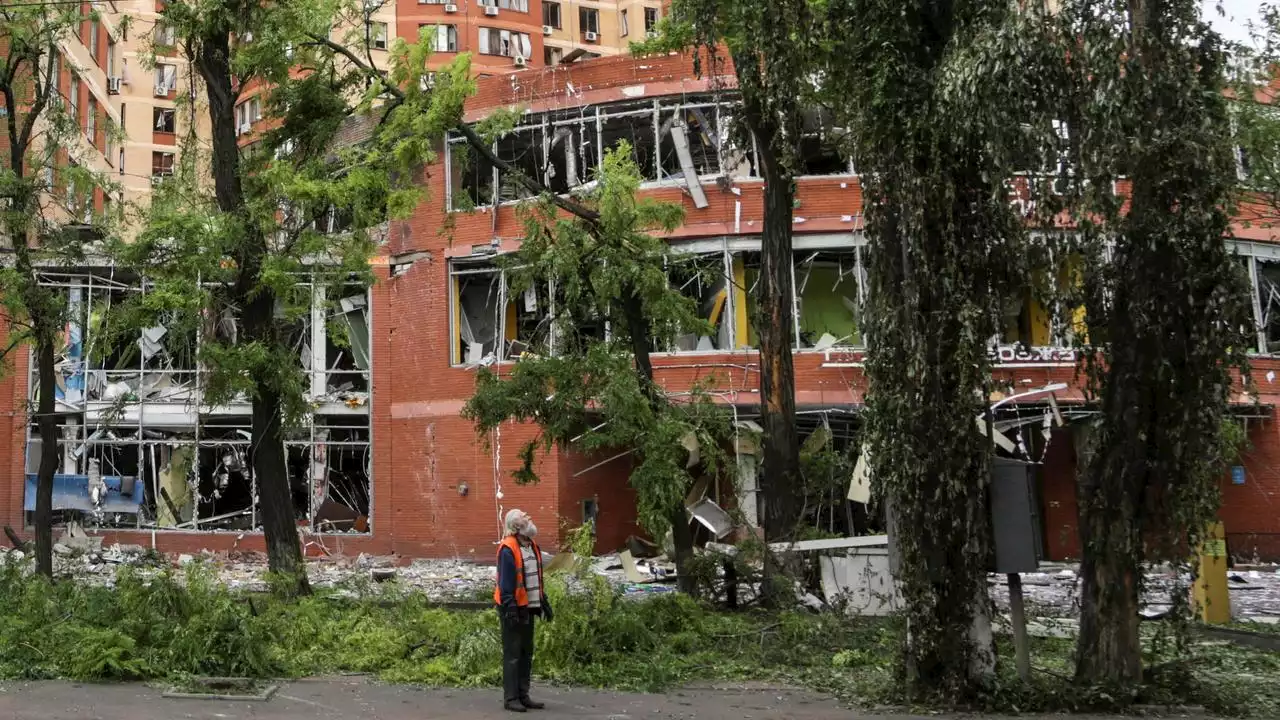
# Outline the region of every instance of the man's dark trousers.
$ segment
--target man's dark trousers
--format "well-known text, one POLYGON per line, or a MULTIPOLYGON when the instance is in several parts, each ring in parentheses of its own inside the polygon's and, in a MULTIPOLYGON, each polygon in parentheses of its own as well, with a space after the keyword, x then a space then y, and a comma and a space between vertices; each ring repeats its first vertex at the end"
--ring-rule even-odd
POLYGON ((529 698, 534 644, 534 617, 528 608, 519 608, 511 613, 499 609, 503 650, 503 674, 504 700, 508 703, 517 703, 523 698, 529 698))

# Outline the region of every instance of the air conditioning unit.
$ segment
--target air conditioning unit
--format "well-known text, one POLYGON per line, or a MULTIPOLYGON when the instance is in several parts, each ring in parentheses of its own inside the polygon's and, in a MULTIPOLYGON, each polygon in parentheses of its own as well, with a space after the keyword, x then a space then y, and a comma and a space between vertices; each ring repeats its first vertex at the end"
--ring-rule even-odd
POLYGON ((584 33, 584 37, 585 41, 590 42, 596 42, 598 39, 598 35, 596 32, 588 31, 584 33))
POLYGON ((154 89, 154 94, 158 97, 167 97, 171 91, 166 84, 157 84, 154 89))
POLYGON ((527 63, 526 58, 521 55, 516 55, 513 59, 515 67, 525 67, 527 63))
POLYGON ((166 178, 166 176, 160 175, 154 175, 150 178, 152 186, 160 185, 166 178))
POLYGON ((487 5, 484 10, 485 16, 498 16, 499 12, 499 8, 496 6, 491 6, 487 5))
POLYGON ((108 94, 120 94, 122 81, 120 77, 107 77, 107 88, 108 94))
POLYGON ((553 32, 553 27, 549 25, 542 25, 542 31, 544 36, 550 36, 553 32))
POLYGON ((444 4, 444 13, 458 13, 458 6, 452 3, 444 4))
POLYGON ((646 37, 650 39, 656 38, 658 35, 657 31, 656 31, 651 30, 646 32, 646 37))

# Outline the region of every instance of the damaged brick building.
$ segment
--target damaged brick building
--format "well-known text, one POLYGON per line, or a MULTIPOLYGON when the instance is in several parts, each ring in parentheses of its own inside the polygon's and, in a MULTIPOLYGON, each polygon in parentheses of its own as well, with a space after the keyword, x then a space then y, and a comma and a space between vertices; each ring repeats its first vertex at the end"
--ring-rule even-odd
MULTIPOLYGON (((311 315, 296 328, 298 358, 311 379, 312 414, 289 441, 291 481, 309 555, 369 553, 491 559, 504 508, 523 507, 549 531, 595 519, 599 550, 612 550, 637 531, 626 453, 592 456, 556 449, 540 461, 540 484, 520 486, 510 479, 531 428, 510 423, 484 442, 459 414, 473 387, 477 367, 508 368, 528 346, 555 348, 544 318, 555 297, 551 287, 510 296, 494 257, 517 250, 523 226, 514 206, 523 196, 461 139, 447 141, 438 164, 428 169, 429 197, 409 221, 394 224, 375 263, 376 285, 331 302, 318 291, 311 315), (349 338, 341 347, 330 340, 335 327, 349 338)), ((753 315, 764 191, 751 148, 734 147, 724 127, 736 109, 731 77, 697 78, 687 56, 653 58, 616 57, 483 79, 466 112, 475 121, 498 108, 521 107, 525 113, 517 130, 496 143, 496 154, 562 192, 589 185, 604 150, 626 139, 646 179, 642 193, 684 206, 685 222, 668 239, 680 253, 671 264, 671 279, 696 301, 715 332, 682 338, 654 358, 658 383, 673 393, 714 376, 713 393, 743 430, 752 428, 759 378, 753 315), (687 273, 679 257, 720 272, 687 273)), ((144 292, 146 283, 105 267, 49 275, 79 311, 58 369, 63 465, 55 507, 88 515, 86 525, 115 539, 169 551, 261 549, 250 477, 246 473, 248 407, 199 408, 200 371, 191 354, 201 333, 236 331, 216 318, 180 339, 161 326, 144 333, 131 357, 102 358, 93 352, 94 323, 118 293, 144 292), (108 501, 96 509, 81 489, 93 473, 108 478, 108 501)), ((868 250, 856 167, 831 141, 830 121, 814 112, 806 137, 806 170, 797 183, 794 274, 796 396, 803 438, 821 430, 839 442, 853 442, 863 397, 861 317, 868 250)), ((1029 297, 1008 309, 1008 329, 993 340, 1001 453, 1036 463, 1045 558, 1078 556, 1072 424, 1087 415, 1068 338, 1053 336, 1046 310, 1029 297)), ((1238 417, 1251 441, 1240 466, 1224 472, 1222 513, 1231 549, 1238 557, 1280 560, 1280 434, 1273 411, 1280 394, 1280 287, 1280 247, 1267 228, 1239 224, 1229 239, 1254 280, 1259 347, 1253 366, 1258 400, 1238 392, 1238 417)), ((0 381, 0 520, 17 528, 28 525, 34 452, 40 442, 24 413, 32 380, 24 354, 0 381)), ((721 499, 752 515, 757 505, 756 451, 745 432, 734 450, 738 497, 721 499)))

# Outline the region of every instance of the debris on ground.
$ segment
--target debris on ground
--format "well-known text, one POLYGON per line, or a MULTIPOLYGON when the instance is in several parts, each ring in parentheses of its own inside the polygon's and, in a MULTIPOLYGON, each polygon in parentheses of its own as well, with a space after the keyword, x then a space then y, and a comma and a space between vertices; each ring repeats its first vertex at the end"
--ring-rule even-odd
MULTIPOLYGON (((1029 613, 1034 609, 1034 615, 1047 618, 1073 618, 1079 615, 1079 596, 1081 580, 1078 575, 1078 565, 1065 563, 1041 563, 1039 572, 1021 574, 1023 590, 1029 613)), ((1280 618, 1280 575, 1274 568, 1233 571, 1232 576, 1240 579, 1228 582, 1233 617, 1238 620, 1253 620, 1257 618, 1280 618)), ((1166 567, 1152 567, 1147 570, 1141 612, 1144 618, 1155 620, 1168 613, 1173 604, 1171 594, 1179 586, 1190 587, 1190 577, 1178 578, 1174 571, 1166 567)), ((998 608, 1008 611, 1008 590, 1005 575, 993 575, 990 579, 992 597, 998 608)), ((1280 622, 1264 619, 1259 622, 1280 622)))

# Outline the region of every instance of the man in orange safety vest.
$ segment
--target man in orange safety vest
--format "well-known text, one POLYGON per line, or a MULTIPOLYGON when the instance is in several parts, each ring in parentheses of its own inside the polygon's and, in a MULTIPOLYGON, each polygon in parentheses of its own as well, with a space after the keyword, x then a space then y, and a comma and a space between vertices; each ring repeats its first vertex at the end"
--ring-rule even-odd
POLYGON ((503 655, 504 708, 514 712, 525 712, 529 709, 542 709, 544 704, 531 699, 529 694, 534 644, 534 617, 541 617, 548 622, 552 620, 552 609, 544 592, 542 554, 535 540, 537 527, 529 516, 521 510, 512 509, 505 516, 505 536, 499 545, 497 555, 497 586, 494 593, 494 600, 500 617, 503 655))

